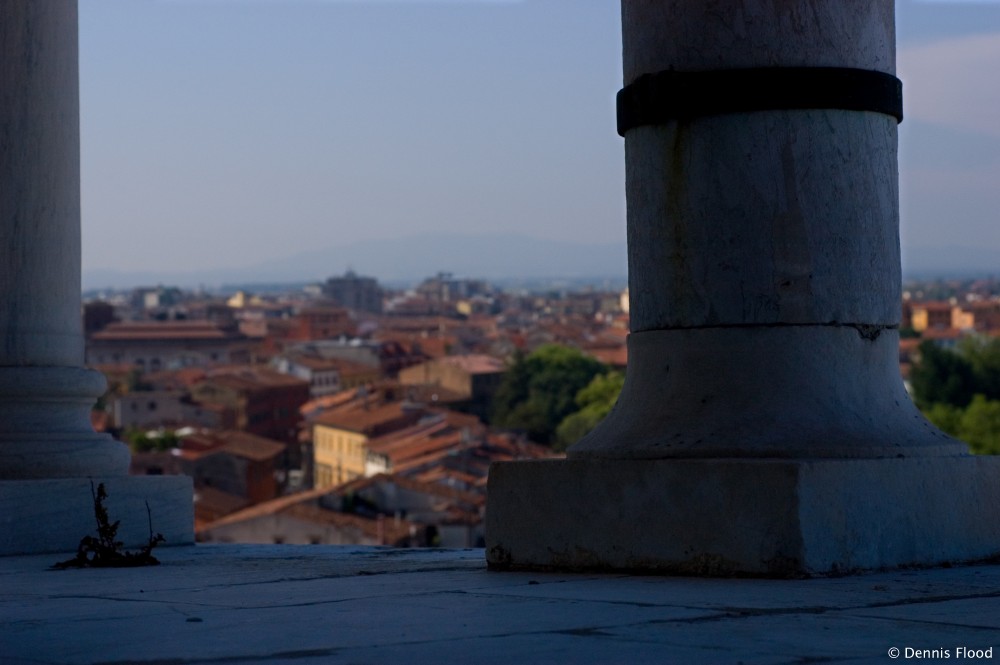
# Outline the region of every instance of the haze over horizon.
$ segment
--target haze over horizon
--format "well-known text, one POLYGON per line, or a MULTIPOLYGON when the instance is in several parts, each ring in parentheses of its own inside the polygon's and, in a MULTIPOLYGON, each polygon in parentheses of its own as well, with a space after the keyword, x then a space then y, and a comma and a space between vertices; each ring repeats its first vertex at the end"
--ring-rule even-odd
MULTIPOLYGON (((614 95, 621 86, 621 38, 618 0, 470 0, 449 2, 428 0, 80 0, 83 257, 84 272, 208 272, 246 268, 322 250, 427 234, 500 235, 623 247, 625 237, 623 140, 615 133, 614 95)), ((1000 6, 997 2, 897 1, 898 69, 904 84, 904 121, 900 127, 902 246, 915 256, 946 245, 1000 255, 1000 225, 993 223, 1000 197, 1000 86, 990 86, 1000 65, 1000 6)), ((373 272, 362 263, 334 260, 328 272, 373 272)))

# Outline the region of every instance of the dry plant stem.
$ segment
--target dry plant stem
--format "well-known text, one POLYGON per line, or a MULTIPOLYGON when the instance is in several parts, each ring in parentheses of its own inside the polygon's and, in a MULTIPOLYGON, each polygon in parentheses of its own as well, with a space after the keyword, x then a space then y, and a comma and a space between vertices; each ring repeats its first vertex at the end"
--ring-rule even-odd
POLYGON ((95 492, 92 482, 91 489, 94 506, 95 519, 97 526, 97 538, 89 535, 83 537, 79 544, 76 557, 56 564, 51 568, 59 570, 73 567, 77 568, 92 567, 131 567, 153 565, 159 565, 159 561, 152 555, 152 550, 165 539, 161 533, 153 534, 151 514, 147 501, 146 506, 149 528, 148 543, 137 552, 127 552, 122 549, 123 543, 117 539, 117 532, 121 521, 110 522, 104 503, 108 495, 103 483, 99 484, 95 492))

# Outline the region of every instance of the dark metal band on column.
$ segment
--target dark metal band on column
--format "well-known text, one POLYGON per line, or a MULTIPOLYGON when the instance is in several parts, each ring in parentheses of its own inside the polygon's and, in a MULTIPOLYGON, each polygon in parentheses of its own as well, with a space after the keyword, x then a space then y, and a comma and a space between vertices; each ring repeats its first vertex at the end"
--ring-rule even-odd
POLYGON ((624 136, 627 131, 638 126, 662 124, 675 120, 686 120, 709 115, 770 110, 809 109, 833 109, 877 112, 895 117, 898 123, 902 121, 902 82, 894 76, 882 72, 848 68, 804 67, 800 68, 772 67, 695 72, 664 71, 643 75, 622 89, 617 96, 617 123, 619 135, 624 136))

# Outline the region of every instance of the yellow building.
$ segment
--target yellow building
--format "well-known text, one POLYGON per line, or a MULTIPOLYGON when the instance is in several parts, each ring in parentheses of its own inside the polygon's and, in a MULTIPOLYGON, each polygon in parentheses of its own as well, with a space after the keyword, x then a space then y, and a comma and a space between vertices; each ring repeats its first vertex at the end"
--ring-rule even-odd
POLYGON ((400 402, 380 402, 376 400, 370 403, 367 399, 361 398, 321 415, 313 425, 313 453, 314 487, 318 488, 338 485, 362 476, 374 475, 378 470, 368 470, 368 442, 374 438, 416 423, 427 412, 422 408, 400 402))
POLYGON ((911 304, 911 327, 919 332, 931 329, 946 329, 952 326, 952 316, 953 304, 945 302, 926 302, 911 304))

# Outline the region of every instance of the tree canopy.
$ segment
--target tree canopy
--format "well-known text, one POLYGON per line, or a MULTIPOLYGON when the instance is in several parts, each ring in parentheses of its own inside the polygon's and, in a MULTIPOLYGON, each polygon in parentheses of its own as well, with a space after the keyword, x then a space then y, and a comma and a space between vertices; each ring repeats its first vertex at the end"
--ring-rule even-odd
POLYGON ((557 428, 554 449, 563 450, 585 436, 589 432, 608 415, 616 403, 624 382, 624 373, 616 371, 611 371, 594 377, 589 384, 578 392, 575 400, 579 410, 564 418, 557 428))
POLYGON ((920 360, 913 368, 910 379, 914 400, 930 421, 943 431, 968 443, 973 452, 981 454, 1000 454, 1000 339, 970 337, 962 340, 956 351, 941 348, 927 340, 919 346, 920 360))
POLYGON ((919 347, 920 361, 912 368, 910 379, 914 400, 921 409, 927 409, 934 404, 941 403, 963 408, 970 403, 976 391, 975 376, 972 365, 967 359, 955 352, 941 348, 932 341, 923 341, 919 347))
POLYGON ((597 376, 608 371, 606 366, 576 349, 548 343, 527 355, 517 354, 502 381, 495 396, 491 421, 496 426, 525 431, 531 439, 540 443, 554 443, 557 427, 568 416, 580 408, 576 401, 577 394, 597 376))
POLYGON ((1000 401, 987 399, 984 395, 976 394, 966 409, 946 404, 936 404, 926 411, 927 418, 943 431, 967 443, 973 453, 996 455, 1000 454, 1000 401))

